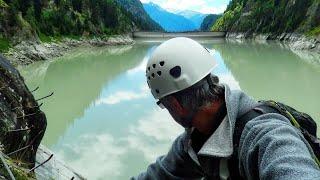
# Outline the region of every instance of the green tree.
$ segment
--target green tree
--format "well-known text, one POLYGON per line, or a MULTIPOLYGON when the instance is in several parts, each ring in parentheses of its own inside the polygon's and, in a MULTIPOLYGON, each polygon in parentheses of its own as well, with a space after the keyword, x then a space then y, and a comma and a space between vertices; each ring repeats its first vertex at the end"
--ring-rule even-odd
POLYGON ((80 12, 81 13, 82 12, 82 8, 83 4, 82 0, 71 0, 73 9, 76 11, 80 12))
POLYGON ((109 0, 110 1, 106 1, 106 0, 101 2, 100 13, 102 16, 103 22, 106 27, 108 27, 115 28, 118 24, 118 19, 117 14, 118 14, 116 6, 114 2, 109 0))
POLYGON ((55 3, 56 7, 59 7, 60 5, 61 0, 54 0, 54 5, 55 3))
POLYGON ((33 0, 17 0, 18 8, 22 13, 23 16, 25 16, 27 11, 30 7, 31 5, 31 1, 33 0))
POLYGON ((40 21, 42 9, 41 0, 33 0, 34 11, 35 17, 38 21, 40 21))

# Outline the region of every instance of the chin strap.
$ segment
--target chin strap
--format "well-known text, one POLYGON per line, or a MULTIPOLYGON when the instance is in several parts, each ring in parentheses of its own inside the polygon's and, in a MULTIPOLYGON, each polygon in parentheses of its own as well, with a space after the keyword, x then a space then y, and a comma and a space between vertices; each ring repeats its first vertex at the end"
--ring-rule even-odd
POLYGON ((220 180, 228 180, 230 178, 230 174, 228 166, 228 162, 227 158, 221 158, 220 161, 219 168, 219 172, 220 180))
POLYGON ((192 126, 192 121, 195 115, 198 111, 199 110, 195 110, 191 112, 190 112, 187 117, 183 118, 180 119, 180 125, 184 127, 185 128, 191 128, 192 126))

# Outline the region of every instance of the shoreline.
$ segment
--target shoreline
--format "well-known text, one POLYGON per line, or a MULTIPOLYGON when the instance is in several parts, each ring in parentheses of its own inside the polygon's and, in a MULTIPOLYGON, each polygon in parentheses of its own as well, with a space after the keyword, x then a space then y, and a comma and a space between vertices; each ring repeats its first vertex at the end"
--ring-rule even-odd
POLYGON ((83 46, 90 46, 95 47, 108 46, 127 45, 134 44, 134 41, 131 35, 127 34, 123 34, 121 35, 113 35, 109 37, 105 38, 98 37, 90 38, 80 38, 79 40, 67 38, 64 38, 60 41, 55 42, 55 41, 47 43, 45 42, 27 41, 23 41, 11 48, 3 54, 15 67, 19 65, 27 65, 39 61, 43 61, 62 56, 72 49, 83 46))
MULTIPOLYGON (((3 54, 15 67, 21 65, 27 65, 33 63, 33 62, 49 60, 53 58, 59 57, 65 55, 69 51, 78 47, 85 46, 99 47, 106 46, 130 45, 135 43, 134 37, 130 34, 124 34, 120 35, 114 35, 107 38, 96 37, 92 38, 80 38, 79 40, 67 38, 64 38, 60 41, 55 41, 47 43, 38 41, 24 41, 16 45, 3 54)), ((315 64, 320 64, 320 36, 314 37, 308 37, 304 35, 295 33, 284 33, 278 36, 271 34, 249 34, 241 32, 227 32, 224 39, 229 40, 235 40, 240 41, 253 40, 257 42, 266 42, 272 40, 282 43, 294 53, 299 56, 302 57, 308 56, 311 61, 317 63, 315 64)))
POLYGON ((308 51, 320 53, 320 36, 315 36, 309 37, 305 35, 296 33, 283 33, 280 35, 274 35, 270 33, 266 34, 256 34, 258 33, 249 34, 241 32, 227 32, 226 37, 226 39, 252 39, 258 41, 263 41, 274 40, 276 41, 288 43, 289 47, 294 50, 308 50, 308 51))
POLYGON ((225 39, 228 40, 244 41, 251 40, 261 43, 266 43, 269 41, 275 41, 279 43, 283 46, 290 50, 293 53, 303 59, 307 59, 308 63, 314 64, 316 65, 320 65, 320 36, 315 36, 309 37, 305 35, 296 33, 284 33, 278 36, 270 34, 249 34, 238 32, 227 32, 225 39))

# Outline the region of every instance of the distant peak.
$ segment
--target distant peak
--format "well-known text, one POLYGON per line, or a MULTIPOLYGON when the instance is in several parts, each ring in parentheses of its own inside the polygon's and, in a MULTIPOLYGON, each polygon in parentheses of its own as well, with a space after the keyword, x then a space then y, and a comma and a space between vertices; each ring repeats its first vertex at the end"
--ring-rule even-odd
POLYGON ((159 7, 159 5, 155 3, 150 1, 149 3, 145 3, 151 5, 152 6, 159 7))
POLYGON ((190 10, 186 9, 188 10, 183 10, 177 11, 178 14, 189 15, 203 15, 205 14, 194 10, 190 10))

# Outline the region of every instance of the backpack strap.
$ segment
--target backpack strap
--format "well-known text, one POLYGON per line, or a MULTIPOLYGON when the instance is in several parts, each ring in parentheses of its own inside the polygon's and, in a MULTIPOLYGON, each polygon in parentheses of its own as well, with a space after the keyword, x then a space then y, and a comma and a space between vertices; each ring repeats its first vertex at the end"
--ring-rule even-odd
POLYGON ((280 112, 276 109, 266 104, 262 103, 259 104, 259 105, 245 113, 236 119, 235 127, 233 135, 233 140, 234 152, 228 162, 228 166, 230 174, 230 178, 231 180, 236 179, 244 179, 240 174, 240 167, 238 154, 240 139, 242 132, 243 131, 246 124, 251 120, 263 114, 272 113, 278 113, 280 112))

